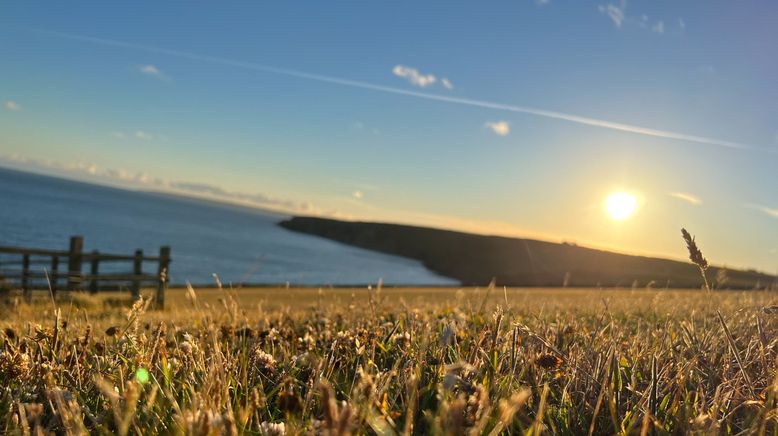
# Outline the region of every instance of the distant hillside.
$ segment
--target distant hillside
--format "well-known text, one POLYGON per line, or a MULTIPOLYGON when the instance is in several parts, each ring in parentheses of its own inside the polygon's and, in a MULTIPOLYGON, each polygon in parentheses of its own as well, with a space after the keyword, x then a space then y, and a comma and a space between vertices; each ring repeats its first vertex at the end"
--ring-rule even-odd
MULTIPOLYGON (((463 285, 485 285, 495 278, 499 285, 518 286, 561 286, 566 282, 568 286, 586 287, 591 286, 617 287, 646 286, 651 282, 654 287, 700 288, 702 280, 696 267, 688 263, 664 259, 628 255, 563 244, 526 239, 478 235, 437 229, 391 224, 341 221, 309 217, 295 217, 278 223, 283 227, 290 230, 318 236, 351 245, 419 260, 432 271, 461 281, 463 285)), ((773 283, 775 277, 753 271, 726 270, 727 281, 721 287, 736 289, 748 289, 773 283)), ((714 284, 719 269, 712 266, 708 271, 708 279, 714 284)), ((679 233, 679 250, 684 249, 679 233)))

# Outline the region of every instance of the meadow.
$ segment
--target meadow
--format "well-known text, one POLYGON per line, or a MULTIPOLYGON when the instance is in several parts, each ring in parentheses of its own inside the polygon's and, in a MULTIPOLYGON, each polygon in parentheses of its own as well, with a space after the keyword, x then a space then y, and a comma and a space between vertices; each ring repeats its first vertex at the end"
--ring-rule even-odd
POLYGON ((375 288, 353 289, 287 289, 281 288, 169 290, 167 307, 163 312, 115 294, 93 296, 63 293, 55 300, 40 292, 29 305, 11 295, 2 303, 0 369, 0 432, 8 434, 325 434, 593 434, 776 433, 776 329, 778 325, 778 295, 762 291, 729 291, 462 288, 458 289, 375 288))

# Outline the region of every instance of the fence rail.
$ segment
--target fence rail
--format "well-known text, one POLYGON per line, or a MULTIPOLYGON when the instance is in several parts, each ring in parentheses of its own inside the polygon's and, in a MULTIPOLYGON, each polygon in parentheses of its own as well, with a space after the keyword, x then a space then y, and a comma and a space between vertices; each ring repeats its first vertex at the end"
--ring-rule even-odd
POLYGON ((12 259, 0 259, 0 283, 5 282, 16 284, 22 289, 25 298, 30 299, 33 289, 50 289, 54 294, 63 288, 68 291, 85 290, 96 293, 103 289, 120 289, 123 284, 130 290, 133 298, 138 298, 142 284, 156 284, 155 303, 160 308, 164 306, 164 295, 168 280, 168 270, 171 259, 169 246, 161 246, 158 256, 145 256, 142 250, 137 250, 131 255, 108 254, 97 251, 83 252, 83 236, 72 236, 67 251, 4 246, 0 246, 0 255, 14 255, 12 259), (129 264, 131 270, 124 272, 100 272, 100 265, 108 262, 129 264), (153 262, 158 264, 154 275, 143 271, 143 262, 153 262), (45 279, 45 286, 41 285, 41 279, 45 279), (9 265, 13 269, 5 269, 9 265))

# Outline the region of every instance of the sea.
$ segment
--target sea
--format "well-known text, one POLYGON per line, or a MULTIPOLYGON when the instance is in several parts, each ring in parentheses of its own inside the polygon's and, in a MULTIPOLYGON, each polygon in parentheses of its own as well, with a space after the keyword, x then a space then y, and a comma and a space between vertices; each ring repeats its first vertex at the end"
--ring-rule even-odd
MULTIPOLYGON (((215 284, 216 276, 225 286, 247 284, 323 286, 373 286, 380 280, 387 285, 454 285, 459 282, 430 272, 418 261, 357 248, 318 237, 292 232, 277 225, 286 215, 240 206, 160 193, 122 189, 32 173, 0 168, 0 246, 67 250, 70 236, 83 235, 85 251, 98 250, 104 253, 131 255, 138 248, 148 255, 156 255, 162 245, 171 246, 170 283, 215 284)), ((0 255, 0 276, 3 269, 15 267, 7 255, 0 255)), ((122 268, 128 273, 132 266, 113 266, 113 273, 122 268)), ((154 265, 144 265, 144 272, 155 272, 154 265)))

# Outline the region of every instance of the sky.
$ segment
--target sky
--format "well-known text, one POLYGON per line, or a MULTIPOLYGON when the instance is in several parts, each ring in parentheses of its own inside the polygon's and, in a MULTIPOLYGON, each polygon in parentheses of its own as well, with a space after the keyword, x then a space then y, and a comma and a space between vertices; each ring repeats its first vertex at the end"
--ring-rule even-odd
POLYGON ((0 9, 0 165, 132 188, 160 190, 242 203, 290 213, 426 225, 489 234, 530 237, 634 253, 684 258, 681 226, 693 233, 711 263, 778 271, 778 43, 778 5, 773 1, 674 0, 578 1, 553 0, 388 2, 362 0, 317 2, 284 1, 222 2, 79 2, 3 1, 0 9), (613 220, 604 206, 607 195, 624 191, 636 200, 636 210, 625 220, 613 220))

